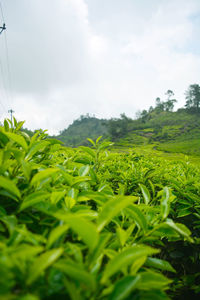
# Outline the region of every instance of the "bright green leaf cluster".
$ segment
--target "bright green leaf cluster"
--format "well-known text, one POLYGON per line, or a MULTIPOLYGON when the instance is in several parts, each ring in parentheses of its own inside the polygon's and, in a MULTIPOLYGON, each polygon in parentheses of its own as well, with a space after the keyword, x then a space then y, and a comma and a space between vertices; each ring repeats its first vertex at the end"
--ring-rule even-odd
MULTIPOLYGON (((14 125, 6 120, 0 130, 0 275, 0 299, 7 299, 105 299, 168 299, 167 293, 177 268, 169 262, 165 254, 165 246, 186 242, 193 245, 195 241, 187 225, 175 220, 180 216, 174 208, 180 193, 186 193, 195 202, 198 197, 193 192, 175 189, 172 184, 168 183, 166 178, 159 182, 158 178, 162 176, 157 161, 149 161, 132 153, 128 154, 109 153, 107 149, 111 144, 98 139, 94 142, 88 139, 94 148, 84 147, 70 149, 63 147, 59 141, 48 138, 45 132, 38 131, 31 138, 20 130, 23 123, 15 121, 14 125)), ((184 206, 183 210, 191 208, 184 206)))

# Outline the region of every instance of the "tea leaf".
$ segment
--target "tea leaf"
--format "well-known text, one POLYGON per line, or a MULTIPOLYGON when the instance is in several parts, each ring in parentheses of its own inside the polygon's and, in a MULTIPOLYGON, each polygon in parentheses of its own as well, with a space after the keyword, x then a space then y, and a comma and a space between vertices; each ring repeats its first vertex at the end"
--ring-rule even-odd
POLYGON ((151 257, 147 258, 146 262, 145 263, 146 266, 152 267, 162 270, 176 273, 176 271, 170 264, 170 263, 164 260, 156 258, 149 258, 151 257))
POLYGON ((93 158, 95 158, 96 155, 94 150, 88 147, 84 146, 80 146, 79 149, 80 149, 84 152, 88 154, 93 158))
POLYGON ((39 182, 40 182, 45 179, 51 177, 51 176, 59 171, 59 169, 55 168, 48 168, 44 170, 39 172, 35 175, 34 176, 31 181, 31 185, 33 185, 39 182))
POLYGON ((145 231, 146 231, 148 226, 147 227, 147 222, 143 214, 138 207, 134 205, 130 205, 127 209, 126 207, 126 212, 127 212, 129 216, 131 216, 138 226, 145 231))
POLYGON ((37 141, 39 142, 35 142, 34 145, 33 143, 27 154, 25 158, 25 159, 29 159, 34 156, 34 154, 38 152, 39 151, 43 151, 46 146, 50 144, 49 142, 45 141, 37 141))
POLYGON ((144 199, 146 205, 148 205, 149 201, 150 203, 151 197, 149 191, 145 185, 141 184, 139 184, 139 186, 142 192, 144 199))
POLYGON ((69 226, 70 225, 65 225, 67 224, 58 226, 51 231, 49 237, 47 241, 47 245, 46 246, 48 250, 56 240, 68 230, 69 226))
POLYGON ((104 273, 103 271, 102 283, 106 283, 109 277, 110 277, 114 274, 119 271, 123 268, 133 263, 134 261, 142 256, 146 256, 158 253, 160 251, 144 245, 136 245, 124 250, 116 255, 114 258, 109 261, 105 268, 104 273))
POLYGON ((58 214, 54 214, 60 219, 63 220, 79 235, 88 246, 91 249, 89 250, 93 250, 95 247, 98 241, 99 237, 97 230, 94 224, 83 218, 78 215, 74 214, 67 214, 63 215, 56 213, 58 214))
POLYGON ((104 205, 101 212, 100 213, 97 222, 98 227, 98 231, 101 231, 105 225, 109 223, 112 219, 114 217, 117 215, 125 208, 135 201, 137 201, 138 198, 133 196, 115 196, 105 204, 104 205))
POLYGON ((140 257, 134 261, 132 265, 131 266, 131 274, 134 275, 138 272, 138 271, 144 264, 147 258, 147 256, 142 256, 140 257))
POLYGON ((174 223, 173 220, 169 219, 167 219, 166 222, 167 225, 172 228, 181 235, 191 242, 193 242, 193 239, 190 237, 191 233, 189 229, 183 224, 178 223, 174 223))
POLYGON ((8 143, 9 139, 6 135, 5 133, 4 135, 4 133, 0 131, 0 141, 5 145, 8 143))
POLYGON ((123 278, 116 283, 114 287, 114 289, 110 296, 109 296, 108 300, 120 300, 127 299, 127 298, 131 292, 134 288, 137 288, 137 283, 138 283, 140 279, 140 275, 136 275, 138 276, 127 276, 123 278))
POLYGON ((12 140, 22 147, 24 150, 27 150, 28 147, 26 142, 24 138, 21 136, 17 134, 9 132, 6 133, 6 134, 8 138, 12 140))
POLYGON ((94 141, 92 139, 88 138, 87 139, 95 148, 96 146, 96 145, 94 141))
POLYGON ((163 192, 162 198, 161 201, 161 211, 163 219, 166 219, 169 213, 170 207, 170 191, 168 187, 164 187, 163 192))
POLYGON ((39 192, 35 192, 31 194, 24 198, 24 199, 20 207, 20 211, 21 211, 35 204, 45 200, 48 196, 49 198, 49 193, 48 193, 44 191, 37 191, 39 192))
POLYGON ((12 194, 18 197, 19 199, 21 196, 19 189, 16 186, 14 182, 9 179, 2 176, 0 176, 0 187, 8 191, 12 194))
POLYGON ((150 271, 146 272, 142 272, 140 273, 141 279, 138 283, 137 288, 143 290, 162 289, 166 289, 166 286, 171 283, 171 280, 170 280, 161 274, 159 273, 157 273, 150 271))
POLYGON ((85 285, 87 287, 94 291, 96 287, 95 281, 93 276, 82 268, 81 266, 72 262, 65 260, 61 260, 54 265, 54 266, 68 276, 73 279, 79 281, 85 285))
POLYGON ((88 165, 84 165, 86 166, 82 166, 79 170, 79 176, 85 176, 89 173, 90 169, 90 166, 88 165))
POLYGON ((64 279, 64 284, 70 296, 70 299, 73 300, 83 300, 83 299, 80 294, 79 290, 77 290, 76 284, 71 281, 70 281, 65 278, 64 279))
POLYGON ((63 251, 62 247, 57 249, 53 249, 46 252, 42 254, 37 258, 36 258, 34 262, 31 266, 29 271, 29 275, 27 280, 27 284, 29 285, 33 283, 41 274, 42 276, 43 271, 51 265, 62 255, 63 251))
POLYGON ((120 243, 122 247, 125 245, 127 238, 127 232, 121 228, 119 226, 117 229, 117 235, 119 239, 120 243))

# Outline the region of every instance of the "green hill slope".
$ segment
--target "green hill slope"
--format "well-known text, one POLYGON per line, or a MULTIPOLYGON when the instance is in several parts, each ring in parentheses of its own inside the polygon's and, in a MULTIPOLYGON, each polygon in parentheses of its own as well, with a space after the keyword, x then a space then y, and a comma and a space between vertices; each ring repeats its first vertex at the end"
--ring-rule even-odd
POLYGON ((67 146, 75 147, 80 145, 84 145, 88 144, 87 142, 87 138, 90 138, 95 139, 100 136, 106 137, 107 135, 107 130, 105 125, 107 121, 103 119, 99 119, 95 117, 91 117, 88 115, 84 116, 82 116, 78 119, 73 122, 68 128, 63 130, 56 138, 62 141, 67 146))
POLYGON ((119 139, 116 139, 116 147, 125 147, 137 145, 141 145, 154 144, 156 149, 168 152, 178 152, 186 154, 200 155, 200 114, 192 114, 183 109, 176 112, 162 112, 158 114, 150 114, 149 119, 145 120, 141 119, 129 123, 127 132, 125 136, 119 139))
POLYGON ((88 145, 87 138, 95 139, 99 136, 103 136, 103 138, 108 138, 115 143, 115 149, 125 150, 132 147, 151 145, 151 148, 161 151, 175 153, 181 153, 189 155, 200 155, 200 113, 188 111, 187 109, 180 109, 176 112, 168 111, 159 111, 155 109, 143 116, 142 114, 139 118, 134 120, 129 118, 124 114, 121 114, 120 118, 114 118, 107 120, 88 116, 90 115, 82 116, 73 122, 68 128, 63 130, 56 138, 64 142, 65 146, 75 147, 81 145, 88 145))

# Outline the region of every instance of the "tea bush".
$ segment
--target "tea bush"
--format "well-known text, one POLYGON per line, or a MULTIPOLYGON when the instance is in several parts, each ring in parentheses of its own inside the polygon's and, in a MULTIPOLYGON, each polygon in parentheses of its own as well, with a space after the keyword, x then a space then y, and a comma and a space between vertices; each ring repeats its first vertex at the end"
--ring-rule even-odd
POLYGON ((194 298, 199 292, 199 251, 198 253, 200 218, 199 195, 200 191, 199 170, 191 167, 187 162, 167 163, 163 160, 148 159, 133 152, 128 154, 109 153, 108 149, 111 144, 99 138, 95 141, 88 139, 92 147, 81 147, 73 149, 63 147, 60 141, 48 138, 45 132, 37 131, 32 138, 20 130, 24 123, 14 120, 14 125, 8 120, 4 120, 4 126, 0 128, 0 295, 0 299, 36 300, 41 299, 107 299, 111 300, 132 299, 166 299, 182 297, 187 289, 194 298))

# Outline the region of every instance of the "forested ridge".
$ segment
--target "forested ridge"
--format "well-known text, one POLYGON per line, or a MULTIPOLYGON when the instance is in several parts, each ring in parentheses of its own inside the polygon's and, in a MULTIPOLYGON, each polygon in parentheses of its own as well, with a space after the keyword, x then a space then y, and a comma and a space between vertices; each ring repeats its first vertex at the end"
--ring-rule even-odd
POLYGON ((156 98, 154 107, 150 106, 148 110, 144 110, 137 112, 135 118, 131 118, 122 113, 119 118, 103 119, 99 119, 94 116, 87 115, 83 115, 72 123, 68 128, 62 131, 55 137, 62 141, 63 141, 65 145, 75 147, 81 145, 89 145, 87 139, 88 136, 95 139, 99 136, 102 136, 114 142, 117 148, 126 148, 141 145, 154 145, 155 149, 171 152, 181 152, 187 154, 200 155, 200 150, 198 146, 198 141, 200 138, 200 110, 199 106, 200 100, 200 86, 197 84, 192 84, 185 93, 186 102, 184 107, 174 111, 174 106, 177 101, 174 96, 173 91, 169 90, 165 93, 166 100, 162 101, 160 98, 156 98))

